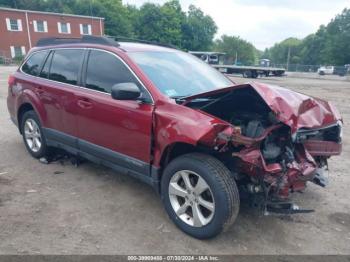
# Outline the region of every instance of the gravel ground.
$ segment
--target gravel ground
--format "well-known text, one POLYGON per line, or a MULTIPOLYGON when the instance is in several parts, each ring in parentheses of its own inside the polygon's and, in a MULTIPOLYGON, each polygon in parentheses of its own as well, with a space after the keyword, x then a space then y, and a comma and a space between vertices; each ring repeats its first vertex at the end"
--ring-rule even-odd
MULTIPOLYGON (((279 85, 332 101, 342 113, 345 122, 344 135, 344 150, 343 155, 330 160, 330 186, 324 189, 311 184, 303 194, 296 194, 294 198, 296 203, 305 208, 315 208, 315 213, 283 217, 273 216, 261 216, 247 207, 242 207, 235 225, 227 232, 212 240, 202 241, 191 238, 177 229, 169 219, 163 209, 161 201, 151 188, 132 178, 120 175, 106 168, 86 162, 77 168, 68 162, 60 163, 42 164, 28 154, 16 128, 10 121, 6 106, 7 86, 7 76, 16 68, 10 67, 0 67, 0 240, 0 254, 350 254, 350 198, 349 153, 350 131, 348 124, 350 120, 350 82, 340 78, 294 76, 263 78, 258 81, 279 85)), ((246 82, 246 78, 232 77, 237 82, 246 82)))

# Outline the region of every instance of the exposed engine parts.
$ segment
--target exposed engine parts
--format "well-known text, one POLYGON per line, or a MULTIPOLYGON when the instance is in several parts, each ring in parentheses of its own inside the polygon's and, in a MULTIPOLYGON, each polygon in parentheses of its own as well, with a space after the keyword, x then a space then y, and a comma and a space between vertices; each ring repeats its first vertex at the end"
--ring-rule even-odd
POLYGON ((293 133, 293 128, 283 122, 271 108, 253 88, 244 88, 235 90, 221 97, 210 97, 192 101, 186 105, 198 109, 222 119, 232 125, 217 135, 215 149, 220 153, 218 157, 232 167, 232 172, 236 174, 235 178, 248 194, 253 195, 255 200, 260 198, 259 202, 265 213, 267 210, 285 213, 294 213, 311 212, 308 210, 296 209, 294 205, 288 202, 290 193, 305 190, 307 180, 323 187, 327 185, 327 180, 323 174, 327 161, 327 154, 337 154, 341 147, 334 145, 341 142, 341 122, 325 128, 311 129, 302 128, 293 133))

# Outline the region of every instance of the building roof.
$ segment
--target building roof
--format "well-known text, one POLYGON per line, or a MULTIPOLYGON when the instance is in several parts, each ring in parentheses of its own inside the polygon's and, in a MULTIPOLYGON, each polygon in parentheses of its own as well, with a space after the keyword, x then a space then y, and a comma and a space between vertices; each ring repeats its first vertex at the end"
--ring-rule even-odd
POLYGON ((27 13, 42 14, 50 15, 63 16, 74 17, 81 18, 98 19, 102 19, 104 20, 106 18, 100 17, 88 16, 78 15, 62 13, 47 12, 41 11, 28 10, 18 9, 2 7, 0 7, 0 11, 2 10, 6 11, 21 12, 27 13))

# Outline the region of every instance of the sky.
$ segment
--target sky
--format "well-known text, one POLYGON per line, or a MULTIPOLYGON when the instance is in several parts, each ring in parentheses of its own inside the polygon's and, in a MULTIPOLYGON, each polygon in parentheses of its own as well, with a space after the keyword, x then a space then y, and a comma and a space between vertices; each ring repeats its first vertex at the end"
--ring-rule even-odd
MULTIPOLYGON (((215 37, 218 38, 223 34, 239 36, 243 39, 247 40, 253 44, 258 49, 263 50, 289 37, 303 38, 309 34, 316 32, 321 24, 326 24, 346 7, 350 9, 350 0, 179 0, 184 11, 187 11, 190 4, 193 4, 212 17, 218 26, 218 31, 215 37)), ((124 4, 131 4, 139 6, 146 2, 163 4, 167 0, 123 0, 124 4)))

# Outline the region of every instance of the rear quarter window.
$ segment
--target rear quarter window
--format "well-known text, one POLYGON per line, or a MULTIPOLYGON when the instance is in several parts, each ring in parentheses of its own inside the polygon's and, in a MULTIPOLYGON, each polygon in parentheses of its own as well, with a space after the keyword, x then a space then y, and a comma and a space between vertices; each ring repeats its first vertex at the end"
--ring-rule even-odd
POLYGON ((30 56, 23 65, 22 67, 22 71, 30 75, 36 76, 39 74, 40 68, 48 52, 49 51, 39 51, 30 56))

